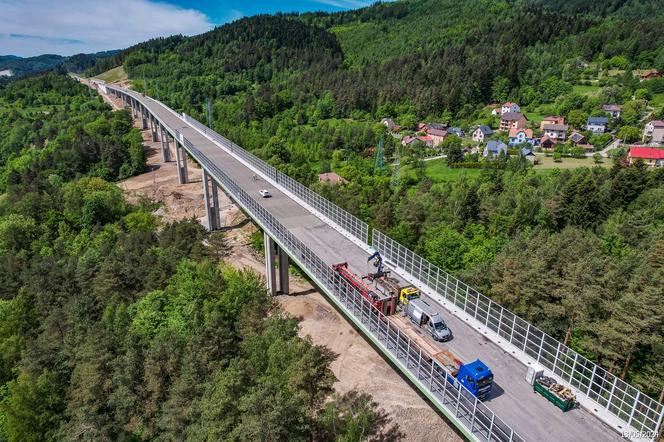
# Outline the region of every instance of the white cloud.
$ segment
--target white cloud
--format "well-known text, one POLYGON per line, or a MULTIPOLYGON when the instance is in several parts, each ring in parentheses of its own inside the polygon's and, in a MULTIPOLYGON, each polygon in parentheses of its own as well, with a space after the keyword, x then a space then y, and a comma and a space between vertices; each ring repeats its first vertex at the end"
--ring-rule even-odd
POLYGON ((199 11, 192 9, 183 9, 169 4, 143 0, 0 0, 0 55, 12 54, 22 56, 29 56, 47 53, 67 55, 83 52, 94 52, 113 49, 121 49, 151 38, 176 34, 192 35, 207 31, 213 27, 208 17, 199 11))
POLYGON ((369 6, 375 2, 375 0, 370 1, 358 0, 313 0, 314 2, 331 6, 343 9, 354 9, 369 6))

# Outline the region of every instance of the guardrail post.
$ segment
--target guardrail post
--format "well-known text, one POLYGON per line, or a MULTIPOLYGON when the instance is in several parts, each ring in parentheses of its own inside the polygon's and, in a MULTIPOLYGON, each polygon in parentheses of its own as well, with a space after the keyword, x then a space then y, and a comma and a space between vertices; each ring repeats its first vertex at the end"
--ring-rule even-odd
POLYGON ((542 331, 542 337, 538 352, 537 359, 536 359, 538 363, 540 362, 541 354, 545 338, 546 335, 544 331, 542 331))
POLYGON ((525 350, 527 346, 528 338, 530 330, 530 323, 528 323, 526 331, 524 338, 524 342, 522 351, 525 353, 525 350))

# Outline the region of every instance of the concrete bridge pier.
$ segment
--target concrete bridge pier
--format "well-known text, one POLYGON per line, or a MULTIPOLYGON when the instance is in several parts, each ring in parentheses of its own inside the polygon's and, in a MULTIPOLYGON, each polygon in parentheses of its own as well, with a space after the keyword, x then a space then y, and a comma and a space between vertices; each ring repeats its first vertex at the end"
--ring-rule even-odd
POLYGON ((147 110, 142 105, 141 109, 142 129, 144 130, 148 129, 147 112, 147 110))
POLYGON ((286 252, 275 244, 275 242, 265 231, 264 236, 264 242, 266 273, 266 278, 268 291, 271 296, 278 294, 289 294, 289 276, 288 272, 289 258, 286 252), (279 268, 278 274, 278 287, 277 280, 275 261, 276 256, 279 268))
POLYGON ((155 118, 152 114, 149 114, 150 125, 152 141, 154 142, 158 141, 157 132, 157 125, 158 123, 155 118))
POLYGON ((187 167, 186 152, 180 141, 174 138, 175 145, 176 161, 176 167, 178 175, 178 180, 179 184, 184 184, 188 182, 188 174, 187 167))
POLYGON ((218 187, 213 178, 209 175, 205 169, 202 169, 202 180, 204 195, 204 199, 206 214, 207 226, 209 231, 213 231, 218 230, 221 226, 219 210, 219 206, 218 187), (211 184, 211 190, 209 189, 211 184))
POLYGON ((162 151, 163 162, 170 162, 170 152, 168 134, 164 127, 160 124, 159 126, 162 151))
POLYGON ((279 292, 282 294, 289 294, 289 258, 286 252, 280 247, 278 251, 279 275, 279 285, 280 283, 279 292))
POLYGON ((266 279, 268 292, 270 296, 275 296, 277 292, 276 282, 275 263, 275 251, 276 245, 273 239, 264 231, 264 249, 265 255, 266 275, 266 279))

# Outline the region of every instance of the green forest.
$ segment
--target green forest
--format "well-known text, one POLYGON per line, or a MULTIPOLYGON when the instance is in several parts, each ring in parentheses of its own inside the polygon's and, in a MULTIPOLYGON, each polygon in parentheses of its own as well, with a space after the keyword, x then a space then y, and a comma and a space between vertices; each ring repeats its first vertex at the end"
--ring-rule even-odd
POLYGON ((372 437, 398 441, 402 433, 366 394, 352 392, 336 397, 331 386, 336 380, 329 366, 337 355, 298 336, 298 322, 267 297, 263 280, 253 273, 232 268, 218 258, 225 254, 223 238, 212 238, 195 219, 166 224, 153 215, 154 203, 129 204, 114 181, 142 172, 146 163, 140 132, 132 127, 129 111, 113 112, 98 96, 66 75, 50 74, 5 83, 0 89, 0 128, 5 135, 0 141, 0 360, 0 441, 102 440, 338 440, 357 441, 372 437))
MULTIPOLYGON (((386 116, 414 130, 418 121, 442 121, 467 129, 474 124, 491 124, 487 104, 510 100, 519 102, 529 115, 563 115, 573 124, 599 112, 603 103, 620 103, 625 111, 611 123, 626 140, 640 138, 644 117, 664 118, 664 79, 641 81, 630 72, 640 69, 664 69, 664 19, 656 1, 603 2, 601 6, 588 2, 474 0, 467 2, 417 0, 382 3, 349 12, 266 15, 244 18, 193 38, 178 36, 144 42, 101 61, 89 75, 122 64, 136 88, 194 116, 389 235, 460 278, 657 399, 664 388, 661 372, 664 368, 664 298, 660 284, 664 275, 664 215, 660 202, 664 196, 664 171, 647 169, 641 162, 629 167, 625 161, 566 170, 536 171, 522 158, 503 158, 475 169, 459 169, 452 179, 436 179, 417 151, 402 147, 379 121, 386 116), (350 182, 340 186, 317 183, 317 173, 335 171, 350 182), (386 166, 376 160, 377 145, 383 144, 386 166), (399 166, 388 164, 398 158, 399 166)), ((451 155, 461 155, 461 143, 453 137, 442 148, 451 155)))

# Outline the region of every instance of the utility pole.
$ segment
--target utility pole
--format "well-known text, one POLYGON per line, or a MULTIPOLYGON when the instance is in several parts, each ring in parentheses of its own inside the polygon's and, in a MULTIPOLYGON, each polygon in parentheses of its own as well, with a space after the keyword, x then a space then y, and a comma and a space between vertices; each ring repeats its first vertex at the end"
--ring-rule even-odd
POLYGON ((400 155, 399 151, 400 145, 399 141, 396 146, 395 153, 395 160, 393 164, 392 171, 392 177, 391 175, 390 185, 393 189, 398 187, 400 183, 399 177, 400 159, 400 155))

